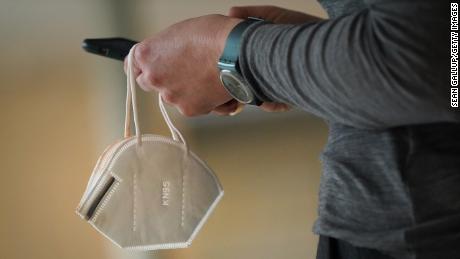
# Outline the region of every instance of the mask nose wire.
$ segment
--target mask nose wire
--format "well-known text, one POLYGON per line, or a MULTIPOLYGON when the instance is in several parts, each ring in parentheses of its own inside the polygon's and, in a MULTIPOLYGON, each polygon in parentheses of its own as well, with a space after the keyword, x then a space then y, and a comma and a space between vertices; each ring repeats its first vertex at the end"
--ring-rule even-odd
MULTIPOLYGON (((139 145, 142 143, 141 134, 139 126, 137 106, 136 89, 136 81, 134 77, 134 70, 133 59, 136 46, 137 47, 136 43, 131 49, 127 57, 127 93, 126 97, 125 118, 124 137, 126 138, 132 136, 131 131, 131 117, 133 113, 134 124, 136 137, 139 145)), ((172 138, 176 141, 179 141, 183 143, 188 150, 187 144, 183 136, 180 131, 176 128, 172 122, 166 109, 162 98, 160 94, 158 94, 158 101, 161 113, 171 133, 172 138)))

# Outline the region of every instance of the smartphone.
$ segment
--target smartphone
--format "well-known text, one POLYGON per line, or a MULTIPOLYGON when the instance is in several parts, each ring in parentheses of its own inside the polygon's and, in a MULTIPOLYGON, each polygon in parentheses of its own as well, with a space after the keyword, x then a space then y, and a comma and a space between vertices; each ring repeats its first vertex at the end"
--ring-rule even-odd
POLYGON ((123 61, 128 54, 133 45, 134 45, 138 42, 132 40, 118 37, 114 38, 101 38, 85 39, 82 44, 82 48, 88 52, 110 58, 118 60, 123 61))

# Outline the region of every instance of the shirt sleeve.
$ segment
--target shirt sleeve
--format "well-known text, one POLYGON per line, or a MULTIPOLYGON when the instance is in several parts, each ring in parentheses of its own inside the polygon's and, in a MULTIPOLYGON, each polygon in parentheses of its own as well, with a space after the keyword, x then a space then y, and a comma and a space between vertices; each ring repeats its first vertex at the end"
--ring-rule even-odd
POLYGON ((239 61, 241 71, 256 93, 267 101, 287 103, 312 113, 326 120, 360 128, 377 129, 403 125, 442 122, 460 122, 460 114, 450 108, 449 51, 449 4, 443 1, 385 0, 367 0, 365 9, 338 18, 298 25, 274 24, 256 24, 249 27, 243 36, 239 61))

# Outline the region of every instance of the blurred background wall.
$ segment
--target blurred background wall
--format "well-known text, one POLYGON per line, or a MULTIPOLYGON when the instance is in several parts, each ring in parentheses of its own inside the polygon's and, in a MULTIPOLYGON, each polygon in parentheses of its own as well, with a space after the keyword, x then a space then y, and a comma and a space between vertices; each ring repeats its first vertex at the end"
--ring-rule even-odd
MULTIPOLYGON (((0 101, 1 135, 0 166, 0 201, 2 205, 0 216, 0 258, 20 259, 25 258, 45 259, 54 258, 162 258, 167 259, 248 258, 314 258, 317 240, 310 230, 316 215, 317 196, 320 168, 318 156, 326 140, 327 130, 323 122, 307 114, 295 111, 281 114, 265 114, 252 108, 235 117, 219 117, 211 115, 201 118, 184 118, 171 109, 195 152, 205 159, 218 175, 225 190, 225 196, 199 234, 190 248, 152 253, 129 253, 116 248, 74 213, 96 160, 105 147, 121 137, 125 87, 122 63, 86 54, 79 48, 82 38, 122 36, 140 40, 153 34, 173 23, 186 18, 212 13, 226 13, 230 6, 272 4, 304 11, 324 17, 324 13, 315 1, 307 0, 248 1, 198 0, 79 1, 61 0, 24 1, 0 0, 0 101)), ((142 99, 142 127, 144 131, 168 134, 153 101, 152 94, 143 94, 142 99)))

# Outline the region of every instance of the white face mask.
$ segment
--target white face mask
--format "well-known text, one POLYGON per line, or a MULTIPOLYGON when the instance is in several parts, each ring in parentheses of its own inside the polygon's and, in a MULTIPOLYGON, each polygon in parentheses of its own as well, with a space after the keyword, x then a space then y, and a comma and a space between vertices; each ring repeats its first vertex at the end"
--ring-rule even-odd
POLYGON ((159 102, 160 109, 172 135, 172 139, 164 136, 145 134, 141 135, 139 130, 136 100, 136 84, 133 73, 132 59, 135 45, 128 54, 127 89, 125 129, 125 139, 108 147, 100 157, 94 169, 86 190, 77 209, 77 214, 87 221, 102 234, 120 247, 141 250, 151 250, 173 248, 181 248, 189 246, 199 230, 223 195, 223 191, 216 176, 204 162, 188 149, 185 139, 172 123, 165 109, 160 95, 159 102), (131 108, 134 115, 135 136, 131 136, 130 132, 131 116, 131 108))

